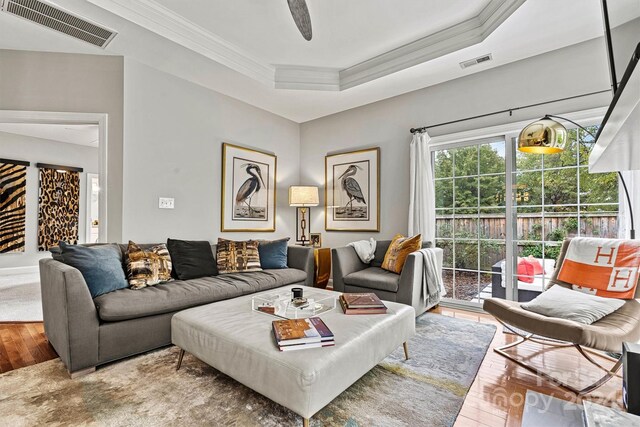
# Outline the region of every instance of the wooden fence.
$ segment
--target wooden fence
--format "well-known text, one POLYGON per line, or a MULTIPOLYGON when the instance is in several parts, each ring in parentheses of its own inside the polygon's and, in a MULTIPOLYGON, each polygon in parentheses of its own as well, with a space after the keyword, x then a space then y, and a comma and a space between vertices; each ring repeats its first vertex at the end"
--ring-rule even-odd
MULTIPOLYGON (((559 236, 574 236, 578 234, 578 225, 581 235, 594 237, 613 238, 618 237, 618 215, 611 213, 581 213, 580 224, 578 224, 576 213, 546 213, 543 220, 541 213, 534 214, 519 214, 517 220, 517 240, 540 240, 543 235, 549 240, 560 240, 559 236)), ((436 220, 437 236, 442 238, 453 237, 453 231, 455 226, 455 236, 460 237, 503 240, 505 238, 507 223, 504 215, 487 214, 478 216, 472 215, 461 215, 454 218, 447 216, 438 216, 436 220)))

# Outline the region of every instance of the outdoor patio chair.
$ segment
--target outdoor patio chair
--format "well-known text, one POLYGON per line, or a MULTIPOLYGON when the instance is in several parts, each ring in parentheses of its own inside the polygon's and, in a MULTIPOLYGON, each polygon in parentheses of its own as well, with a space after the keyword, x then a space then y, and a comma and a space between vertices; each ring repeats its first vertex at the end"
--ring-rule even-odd
MULTIPOLYGON (((640 338, 640 304, 637 299, 627 300, 620 309, 589 325, 583 324, 569 320, 545 316, 523 309, 519 302, 492 298, 484 301, 484 310, 491 314, 508 329, 520 338, 514 342, 494 349, 494 351, 539 376, 546 378, 578 395, 587 394, 601 386, 614 376, 622 365, 622 356, 611 357, 593 350, 611 353, 621 354, 623 342, 637 342, 640 338), (572 386, 505 352, 507 349, 515 347, 528 341, 558 347, 575 347, 580 354, 593 364, 605 372, 604 376, 593 383, 581 389, 572 386), (592 358, 589 353, 596 354, 610 360, 614 365, 610 368, 604 367, 592 358)), ((562 265, 570 240, 565 240, 554 272, 546 288, 556 285, 571 288, 570 284, 556 279, 562 265)), ((640 298, 640 285, 636 289, 635 298, 640 298)))

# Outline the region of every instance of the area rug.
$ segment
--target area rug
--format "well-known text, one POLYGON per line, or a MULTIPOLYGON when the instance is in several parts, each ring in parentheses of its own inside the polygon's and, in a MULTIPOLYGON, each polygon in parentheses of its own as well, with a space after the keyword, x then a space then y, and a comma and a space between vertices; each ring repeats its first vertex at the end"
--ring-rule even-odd
POLYGON ((31 274, 25 274, 0 276, 0 322, 40 322, 43 320, 39 273, 33 273, 31 274))
MULTIPOLYGON (((225 375, 187 354, 179 371, 175 371, 178 349, 171 347, 112 364, 86 376, 70 380, 60 360, 55 360, 0 375, 0 425, 21 426, 50 425, 141 426, 208 425, 231 426, 301 426, 302 422, 299 416, 238 383, 225 375)), ((401 347, 310 419, 312 426, 452 426, 481 364, 496 330, 495 326, 428 313, 417 318, 417 334, 409 343, 411 359, 405 362, 401 347)), ((305 350, 314 357, 320 357, 322 349, 305 350)))

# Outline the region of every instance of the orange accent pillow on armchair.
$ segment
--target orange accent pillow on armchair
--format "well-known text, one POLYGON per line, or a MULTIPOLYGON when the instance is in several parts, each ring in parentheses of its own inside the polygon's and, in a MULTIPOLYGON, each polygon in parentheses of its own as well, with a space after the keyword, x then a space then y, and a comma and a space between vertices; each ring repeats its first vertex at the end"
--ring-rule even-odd
POLYGON ((400 274, 402 270, 407 257, 411 253, 420 250, 422 246, 422 241, 421 234, 411 237, 405 237, 398 233, 393 239, 385 255, 381 268, 395 273, 400 274))

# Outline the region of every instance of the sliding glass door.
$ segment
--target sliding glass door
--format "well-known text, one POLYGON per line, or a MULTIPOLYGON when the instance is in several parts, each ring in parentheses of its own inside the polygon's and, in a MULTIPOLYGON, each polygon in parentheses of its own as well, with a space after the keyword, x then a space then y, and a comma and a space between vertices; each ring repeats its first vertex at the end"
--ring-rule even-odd
POLYGON ((505 138, 496 138, 446 146, 433 151, 436 198, 436 246, 444 249, 444 282, 447 289, 447 297, 459 301, 479 304, 485 298, 491 296, 491 290, 494 265, 499 264, 506 256, 506 234, 507 229, 506 206, 507 195, 506 190, 506 148, 505 138))
POLYGON ((463 305, 480 306, 485 298, 494 297, 525 301, 532 299, 543 290, 553 271, 564 238, 578 236, 617 237, 618 221, 618 180, 615 174, 589 174, 587 166, 592 140, 585 132, 570 128, 566 150, 560 154, 542 156, 517 152, 517 135, 508 135, 487 139, 440 145, 432 149, 436 195, 436 246, 444 249, 444 279, 448 300, 463 305))

